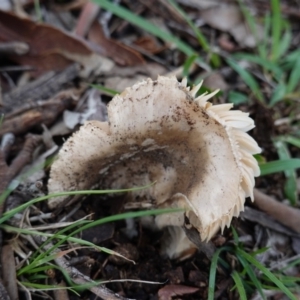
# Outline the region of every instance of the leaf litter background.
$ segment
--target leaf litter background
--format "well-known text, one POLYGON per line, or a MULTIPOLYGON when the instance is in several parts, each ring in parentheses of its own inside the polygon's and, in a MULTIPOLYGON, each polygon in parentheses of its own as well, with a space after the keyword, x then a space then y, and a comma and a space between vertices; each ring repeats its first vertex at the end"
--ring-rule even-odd
MULTIPOLYGON (((150 77, 154 79, 159 75, 188 76, 191 85, 203 79, 205 90, 222 89, 215 103, 233 102, 239 109, 250 112, 257 125, 251 133, 263 149, 262 155, 257 157, 262 166, 263 176, 256 180, 255 204, 249 203, 239 219, 232 221, 238 235, 239 247, 249 253, 268 247, 256 255, 256 259, 277 276, 291 280, 287 284, 298 298, 300 240, 299 181, 297 172, 300 142, 299 119, 299 94, 300 62, 298 49, 300 8, 296 1, 261 1, 222 1, 178 0, 181 10, 176 9, 173 1, 162 0, 148 1, 113 1, 149 23, 137 27, 134 19, 121 18, 106 10, 110 2, 101 0, 96 3, 84 0, 60 1, 2 0, 0 4, 0 72, 1 87, 0 110, 4 117, 0 129, 1 144, 0 159, 0 192, 5 192, 7 187, 16 188, 1 207, 2 213, 38 196, 45 195, 50 162, 66 138, 87 120, 106 120, 106 106, 114 92, 118 92, 140 80, 150 77), (38 172, 27 171, 42 165, 38 172), (263 163, 275 161, 272 166, 263 163)), ((46 268, 32 277, 20 271, 37 247, 37 242, 25 235, 14 233, 2 224, 1 231, 1 295, 3 299, 37 299, 41 297, 60 299, 95 299, 99 296, 104 299, 208 299, 211 258, 221 246, 233 247, 233 231, 226 229, 224 235, 218 234, 210 244, 209 251, 199 251, 186 260, 172 261, 160 255, 160 244, 163 234, 143 227, 137 218, 133 223, 122 221, 100 225, 83 231, 78 237, 95 244, 116 251, 136 263, 89 248, 69 244, 56 250, 55 263, 72 275, 80 273, 93 280, 125 280, 98 287, 87 287, 77 295, 64 289, 68 283, 62 271, 46 268), (43 291, 24 283, 59 285, 63 288, 54 291, 43 291)), ((21 213, 22 222, 13 217, 9 225, 26 228, 43 226, 52 234, 54 225, 64 221, 70 222, 87 217, 95 220, 124 211, 122 196, 107 199, 98 194, 58 211, 50 212, 42 201, 21 213)), ((215 299, 239 299, 234 277, 236 270, 243 280, 248 299, 261 299, 261 295, 245 274, 240 260, 230 251, 222 253, 223 264, 216 270, 215 299)), ((273 287, 260 272, 256 271, 267 299, 287 299, 284 294, 273 287)))

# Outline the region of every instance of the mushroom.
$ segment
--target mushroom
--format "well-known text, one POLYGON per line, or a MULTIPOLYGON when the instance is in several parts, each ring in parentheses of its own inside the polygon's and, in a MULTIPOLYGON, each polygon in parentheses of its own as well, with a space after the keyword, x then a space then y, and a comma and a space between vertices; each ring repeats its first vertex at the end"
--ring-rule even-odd
MULTIPOLYGON (((183 207, 185 212, 158 216, 154 219, 158 227, 171 226, 182 226, 187 222, 199 232, 202 241, 208 241, 218 230, 230 225, 233 216, 238 216, 244 207, 245 198, 249 197, 253 200, 254 177, 259 176, 260 172, 257 162, 252 155, 261 151, 254 139, 245 133, 254 127, 254 121, 245 113, 237 110, 231 111, 232 104, 213 105, 207 101, 218 92, 196 96, 201 84, 190 89, 185 79, 180 82, 174 77, 170 78, 161 76, 155 81, 150 79, 137 83, 112 99, 108 106, 108 122, 88 121, 70 138, 65 143, 59 153, 57 159, 52 166, 48 186, 49 193, 73 190, 89 189, 97 185, 106 189, 118 189, 138 187, 157 182, 146 189, 130 192, 127 200, 129 205, 136 207, 152 207, 156 208, 173 207, 183 207)), ((51 209, 65 203, 66 197, 50 198, 48 204, 51 209)))

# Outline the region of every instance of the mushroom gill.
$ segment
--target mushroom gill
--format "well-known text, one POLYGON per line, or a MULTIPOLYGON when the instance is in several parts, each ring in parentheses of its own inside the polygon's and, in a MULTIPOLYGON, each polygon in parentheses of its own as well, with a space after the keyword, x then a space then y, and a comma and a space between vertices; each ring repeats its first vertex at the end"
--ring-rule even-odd
MULTIPOLYGON (((88 121, 64 144, 52 166, 48 185, 49 193, 72 190, 88 189, 96 185, 108 189, 119 189, 137 187, 157 182, 148 189, 131 192, 128 201, 139 207, 186 207, 185 213, 180 213, 158 216, 156 222, 158 226, 183 226, 185 219, 198 230, 202 241, 209 240, 219 229, 229 225, 233 216, 238 216, 244 207, 245 198, 250 196, 253 201, 254 176, 259 176, 259 169, 256 161, 252 155, 261 151, 257 144, 246 132, 254 127, 254 121, 241 111, 231 111, 232 104, 213 105, 207 101, 218 92, 196 96, 199 85, 191 89, 186 85, 186 79, 179 83, 176 78, 160 77, 154 81, 149 79, 138 83, 115 96, 108 106, 108 122, 88 121)), ((51 209, 63 203, 66 197, 51 198, 48 203, 51 209)))

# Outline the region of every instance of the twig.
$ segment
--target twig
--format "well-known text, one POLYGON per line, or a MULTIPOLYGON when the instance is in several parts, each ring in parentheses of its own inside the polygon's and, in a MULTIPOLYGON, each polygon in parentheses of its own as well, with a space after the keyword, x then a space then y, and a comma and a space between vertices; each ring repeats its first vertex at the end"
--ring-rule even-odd
MULTIPOLYGON (((54 260, 56 264, 62 268, 67 272, 74 283, 81 285, 89 283, 93 283, 97 283, 94 281, 89 277, 83 274, 74 267, 70 266, 67 260, 59 255, 58 254, 54 260)), ((96 286, 89 287, 89 290, 96 295, 102 299, 107 300, 131 300, 127 298, 125 298, 113 292, 102 285, 98 285, 96 286)), ((40 236, 34 236, 35 240, 38 244, 42 244, 44 241, 42 240, 40 236)), ((53 244, 49 243, 43 247, 46 251, 53 247, 53 244)), ((55 248, 50 255, 56 254, 60 253, 60 250, 56 249, 55 248)))
POLYGON ((80 68, 78 64, 72 64, 63 71, 58 73, 53 71, 49 72, 24 86, 19 87, 15 89, 8 93, 4 94, 3 98, 3 102, 4 106, 2 109, 2 113, 7 113, 27 102, 28 100, 35 101, 43 99, 48 99, 68 84, 75 78, 78 76, 80 68))
POLYGON ((51 284, 56 285, 58 287, 62 287, 61 289, 55 290, 54 289, 53 293, 55 300, 69 300, 69 298, 68 293, 66 288, 65 290, 66 285, 64 281, 62 281, 59 283, 58 283, 53 279, 52 281, 51 279, 51 284))
POLYGON ((32 155, 33 152, 36 148, 42 141, 42 137, 37 135, 29 134, 28 134, 25 141, 24 145, 22 149, 18 155, 12 162, 9 168, 9 172, 8 175, 9 181, 13 179, 21 170, 21 169, 31 161, 32 155))
POLYGON ((92 24, 96 18, 100 11, 100 6, 91 2, 87 2, 81 11, 75 30, 75 34, 81 37, 85 37, 87 34, 92 24))
MULTIPOLYGON (((94 281, 89 277, 83 274, 69 263, 62 255, 60 249, 54 247, 53 243, 49 243, 42 248, 46 251, 50 249, 54 249, 48 254, 55 257, 54 260, 57 265, 65 270, 74 283, 80 285, 85 285, 89 284, 93 285, 88 288, 90 291, 99 297, 104 300, 134 300, 132 299, 126 298, 113 292, 104 286, 94 281)), ((29 235, 34 241, 34 246, 43 244, 47 238, 37 235, 29 235)), ((9 221, 14 223, 14 226, 20 226, 20 220, 14 217, 9 221)), ((23 223, 22 227, 24 228, 29 227, 23 223)))
POLYGON ((26 54, 29 50, 29 48, 28 44, 20 42, 2 42, 4 43, 0 43, 0 54, 11 54, 22 55, 26 54))
POLYGON ((300 233, 300 210, 295 208, 290 207, 278 201, 256 189, 254 191, 254 197, 255 201, 254 203, 257 207, 271 216, 276 220, 280 222, 290 228, 294 230, 295 232, 300 233))
MULTIPOLYGON (((9 181, 6 175, 7 174, 9 169, 7 164, 6 161, 5 156, 2 150, 0 150, 0 196, 2 193, 6 188, 9 182, 9 181)), ((1 213, 1 205, 0 203, 0 215, 1 213)))
POLYGON ((10 150, 14 142, 15 138, 13 134, 11 133, 5 133, 1 141, 1 150, 3 154, 4 159, 7 160, 8 156, 9 156, 10 150))
POLYGON ((0 281, 0 300, 11 300, 1 280, 0 281))
POLYGON ((2 254, 1 258, 3 267, 2 272, 3 283, 6 288, 10 298, 15 300, 19 299, 18 294, 17 284, 16 277, 16 273, 15 262, 13 253, 12 249, 9 245, 5 245, 2 250, 2 254))
POLYGON ((24 65, 26 66, 13 66, 1 67, 0 69, 0 73, 3 72, 17 72, 24 71, 22 72, 27 71, 33 71, 35 68, 32 66, 24 65))
POLYGON ((285 267, 286 266, 290 263, 296 260, 300 259, 300 254, 281 260, 274 263, 274 265, 269 267, 270 272, 271 271, 276 269, 278 270, 285 267))
POLYGON ((57 118, 60 113, 71 106, 74 101, 74 93, 72 96, 68 93, 60 93, 52 99, 42 102, 41 104, 37 103, 33 103, 29 104, 17 109, 18 111, 25 110, 19 114, 13 113, 7 115, 0 129, 0 136, 6 133, 11 132, 16 135, 21 134, 28 131, 32 127, 43 123, 47 126, 53 123, 57 118), (27 110, 31 105, 33 108, 27 110))
POLYGON ((275 220, 272 217, 265 213, 249 207, 245 207, 245 211, 241 213, 240 218, 248 220, 259 224, 262 226, 286 235, 289 236, 299 237, 299 234, 275 220))
MULTIPOLYGON (((8 185, 11 181, 25 165, 29 163, 31 159, 31 156, 36 147, 42 140, 42 138, 37 136, 31 135, 27 135, 25 143, 23 148, 17 157, 15 158, 9 167, 6 163, 5 156, 1 148, 0 151, 0 196, 4 192, 8 185)), ((2 254, 2 230, 0 230, 0 257, 2 254)), ((1 202, 0 205, 0 218, 2 215, 5 203, 1 202)), ((2 264, 0 264, 0 275, 2 272, 2 264)), ((2 294, 1 291, 0 289, 0 294, 2 294)))

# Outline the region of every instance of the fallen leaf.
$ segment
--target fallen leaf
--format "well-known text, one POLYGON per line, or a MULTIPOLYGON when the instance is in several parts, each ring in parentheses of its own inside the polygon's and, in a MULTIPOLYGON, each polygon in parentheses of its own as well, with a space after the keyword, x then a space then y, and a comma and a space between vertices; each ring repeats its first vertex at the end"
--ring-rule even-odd
POLYGON ((34 126, 42 123, 48 125, 52 124, 56 120, 57 116, 67 108, 71 107, 73 105, 75 94, 81 92, 75 89, 63 91, 53 97, 53 98, 46 101, 42 101, 28 108, 24 107, 24 111, 22 110, 18 113, 9 114, 5 117, 0 130, 0 137, 7 133, 12 133, 16 135, 26 132, 34 126))
POLYGON ((200 288, 186 286, 182 285, 167 285, 159 290, 158 293, 159 300, 170 300, 175 296, 179 296, 192 294, 200 290, 198 289, 200 288))
POLYGON ((227 83, 225 81, 223 77, 220 73, 216 72, 214 73, 212 73, 204 79, 204 85, 210 89, 213 90, 220 89, 221 91, 225 91, 229 89, 229 87, 227 83))
POLYGON ((230 5, 224 4, 216 7, 209 8, 201 11, 201 16, 207 24, 216 29, 223 31, 229 31, 243 21, 243 18, 238 6, 234 5, 230 5))
POLYGON ((131 66, 138 65, 146 63, 145 62, 142 56, 138 52, 131 48, 119 42, 112 39, 107 38, 104 34, 101 26, 96 19, 93 23, 88 33, 88 38, 91 42, 96 44, 100 46, 105 56, 112 58, 115 62, 123 66, 131 66))
POLYGON ((134 41, 134 44, 141 48, 142 49, 152 54, 156 54, 164 50, 166 47, 161 46, 155 38, 151 36, 144 36, 134 41))
MULTIPOLYGON (((247 25, 244 19, 240 8, 236 5, 223 4, 207 9, 201 10, 201 18, 209 25, 214 28, 225 32, 229 32, 239 44, 240 46, 245 47, 255 47, 256 43, 255 38, 250 30, 247 25)), ((256 24, 257 28, 257 38, 260 39, 262 38, 262 30, 260 30, 259 26, 260 25, 256 24)))
POLYGON ((35 68, 34 74, 37 76, 49 70, 56 71, 62 70, 74 61, 80 63, 83 68, 81 72, 81 76, 86 77, 92 72, 99 73, 109 71, 114 65, 112 61, 94 52, 85 41, 50 25, 36 23, 29 19, 25 18, 21 18, 11 13, 0 11, 0 41, 7 42, 16 41, 28 44, 29 50, 27 54, 21 56, 11 55, 10 59, 22 65, 29 65, 35 68))

